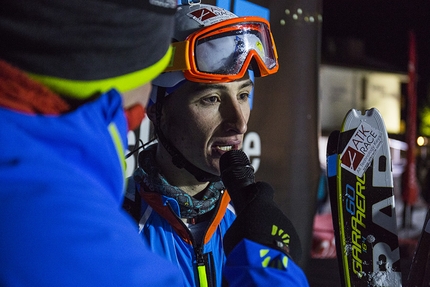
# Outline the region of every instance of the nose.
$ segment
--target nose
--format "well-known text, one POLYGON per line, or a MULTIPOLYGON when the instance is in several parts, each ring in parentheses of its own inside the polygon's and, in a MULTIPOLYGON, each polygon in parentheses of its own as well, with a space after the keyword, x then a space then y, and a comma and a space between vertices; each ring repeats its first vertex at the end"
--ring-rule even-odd
POLYGON ((224 126, 225 130, 239 134, 244 134, 247 130, 247 125, 249 118, 250 112, 250 108, 248 103, 240 103, 237 101, 233 101, 226 106, 223 113, 224 121, 224 126))

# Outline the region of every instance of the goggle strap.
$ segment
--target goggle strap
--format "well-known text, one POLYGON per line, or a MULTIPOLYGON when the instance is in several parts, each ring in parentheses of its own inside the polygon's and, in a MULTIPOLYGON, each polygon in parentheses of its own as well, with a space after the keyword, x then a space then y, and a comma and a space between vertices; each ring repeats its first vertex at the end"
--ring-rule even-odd
POLYGON ((172 49, 173 47, 171 60, 165 70, 165 72, 179 71, 183 71, 191 69, 190 68, 190 64, 188 56, 188 52, 189 42, 187 41, 183 41, 181 42, 176 42, 172 43, 172 49))

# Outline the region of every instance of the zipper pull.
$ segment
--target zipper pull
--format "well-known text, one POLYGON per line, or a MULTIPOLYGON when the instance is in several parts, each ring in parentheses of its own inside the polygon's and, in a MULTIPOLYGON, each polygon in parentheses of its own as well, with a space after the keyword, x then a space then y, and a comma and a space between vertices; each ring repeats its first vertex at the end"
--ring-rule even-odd
POLYGON ((196 247, 196 258, 197 264, 198 266, 205 265, 205 259, 204 255, 202 251, 202 247, 196 247))
POLYGON ((209 286, 208 282, 208 278, 206 268, 207 262, 206 262, 204 254, 202 252, 202 248, 200 247, 199 246, 196 250, 197 271, 198 274, 199 284, 200 287, 207 287, 209 286))

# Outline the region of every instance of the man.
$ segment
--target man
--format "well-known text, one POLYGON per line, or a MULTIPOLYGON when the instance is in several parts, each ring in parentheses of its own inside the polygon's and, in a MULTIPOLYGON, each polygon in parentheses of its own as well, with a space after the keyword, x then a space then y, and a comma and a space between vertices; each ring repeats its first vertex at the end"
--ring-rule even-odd
MULTIPOLYGON (((173 44, 175 52, 165 72, 153 81, 152 104, 148 109, 148 116, 154 125, 158 143, 150 146, 139 154, 139 167, 133 175, 137 187, 127 193, 124 208, 130 212, 139 224, 139 230, 154 252, 163 256, 181 268, 186 286, 221 286, 224 279, 232 286, 268 284, 281 282, 287 286, 307 286, 306 280, 303 274, 292 261, 288 266, 286 253, 277 254, 273 259, 282 267, 264 269, 260 258, 256 267, 246 260, 252 256, 239 257, 244 254, 249 246, 242 242, 243 238, 254 239, 236 228, 230 229, 236 217, 235 211, 230 202, 230 196, 220 178, 220 157, 230 151, 241 149, 250 114, 249 96, 253 89, 252 75, 263 76, 275 73, 278 68, 276 50, 267 20, 257 17, 239 17, 228 11, 212 5, 179 5, 176 16, 173 44), (226 260, 226 250, 236 253, 230 261, 226 260), (229 231, 232 235, 228 241, 226 248, 225 236, 229 231)), ((297 247, 298 239, 294 230, 290 230, 292 239, 297 240, 292 246, 297 247)), ((270 254, 264 266, 271 266, 270 254)), ((240 226, 259 223, 247 221, 240 226)), ((297 254, 296 250, 292 250, 291 254, 297 254)))
POLYGON ((176 1, 55 0, 33 1, 14 1, 4 0, 0 12, 0 145, 2 150, 0 157, 0 231, 0 286, 182 286, 178 269, 150 251, 136 234, 129 216, 120 209, 124 187, 124 149, 126 145, 127 123, 130 129, 142 120, 150 88, 148 83, 166 67, 171 54, 170 44, 176 1))

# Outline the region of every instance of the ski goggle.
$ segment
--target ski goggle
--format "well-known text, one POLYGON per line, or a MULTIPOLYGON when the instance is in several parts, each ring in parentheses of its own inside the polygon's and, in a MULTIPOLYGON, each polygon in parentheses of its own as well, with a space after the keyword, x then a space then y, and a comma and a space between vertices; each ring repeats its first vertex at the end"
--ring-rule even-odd
POLYGON ((253 70, 255 75, 262 77, 278 72, 278 64, 276 47, 270 29, 270 24, 264 18, 253 16, 251 17, 239 17, 223 21, 201 29, 189 35, 185 41, 172 43, 174 51, 169 65, 164 72, 179 71, 183 71, 185 78, 191 81, 198 82, 229 82, 242 78, 250 66, 253 70))

